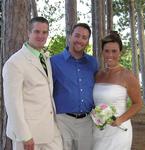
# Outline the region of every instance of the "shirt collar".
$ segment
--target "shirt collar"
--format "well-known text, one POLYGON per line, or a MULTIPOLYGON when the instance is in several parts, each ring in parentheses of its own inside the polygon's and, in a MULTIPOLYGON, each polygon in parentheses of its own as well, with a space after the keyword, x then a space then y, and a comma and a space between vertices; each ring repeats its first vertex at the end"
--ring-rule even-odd
MULTIPOLYGON (((73 58, 74 59, 75 59, 71 54, 69 51, 69 47, 66 47, 63 52, 63 55, 66 61, 69 59, 73 58)), ((83 57, 78 60, 79 62, 79 60, 82 61, 87 61, 88 60, 88 56, 85 52, 83 56, 83 57)))
POLYGON ((32 54, 38 58, 39 58, 40 52, 32 47, 30 46, 28 42, 26 42, 24 43, 27 48, 29 49, 32 54))

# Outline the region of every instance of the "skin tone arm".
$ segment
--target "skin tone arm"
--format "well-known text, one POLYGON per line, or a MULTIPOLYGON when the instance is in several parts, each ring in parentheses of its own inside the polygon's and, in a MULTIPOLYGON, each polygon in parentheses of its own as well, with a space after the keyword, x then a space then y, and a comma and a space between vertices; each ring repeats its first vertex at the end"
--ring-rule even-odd
POLYGON ((142 104, 142 100, 140 90, 139 82, 135 76, 130 72, 129 71, 126 75, 126 84, 128 96, 130 97, 132 104, 130 108, 129 108, 127 112, 126 112, 115 120, 112 124, 112 126, 117 126, 121 125, 121 124, 129 119, 134 116, 137 112, 141 110, 142 104))

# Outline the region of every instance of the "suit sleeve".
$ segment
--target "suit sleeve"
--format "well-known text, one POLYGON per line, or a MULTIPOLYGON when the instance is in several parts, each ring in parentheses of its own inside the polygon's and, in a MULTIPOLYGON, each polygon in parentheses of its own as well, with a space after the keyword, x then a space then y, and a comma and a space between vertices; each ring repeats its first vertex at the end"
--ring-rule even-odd
POLYGON ((24 140, 29 139, 32 137, 30 132, 29 127, 25 119, 24 113, 24 109, 23 92, 23 82, 24 80, 22 72, 17 66, 10 62, 8 62, 4 65, 3 72, 3 81, 4 95, 4 99, 7 115, 8 113, 8 119, 9 123, 11 126, 12 131, 15 136, 15 140, 18 141, 26 141, 24 140))

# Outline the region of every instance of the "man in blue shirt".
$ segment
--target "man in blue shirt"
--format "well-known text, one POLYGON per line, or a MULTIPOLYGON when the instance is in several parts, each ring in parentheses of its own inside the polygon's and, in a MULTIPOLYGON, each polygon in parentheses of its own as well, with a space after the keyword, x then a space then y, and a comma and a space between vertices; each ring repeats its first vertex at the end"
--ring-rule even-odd
POLYGON ((64 150, 92 150, 93 142, 92 144, 93 138, 92 133, 93 127, 93 123, 89 114, 94 104, 93 101, 92 92, 95 80, 94 79, 96 73, 98 69, 96 58, 92 56, 87 55, 84 51, 89 42, 89 40, 91 33, 90 27, 84 23, 77 23, 73 28, 70 36, 69 43, 69 47, 65 48, 63 52, 59 54, 52 57, 51 58, 52 69, 54 85, 54 98, 56 106, 58 126, 59 126, 62 135, 64 146, 64 150))

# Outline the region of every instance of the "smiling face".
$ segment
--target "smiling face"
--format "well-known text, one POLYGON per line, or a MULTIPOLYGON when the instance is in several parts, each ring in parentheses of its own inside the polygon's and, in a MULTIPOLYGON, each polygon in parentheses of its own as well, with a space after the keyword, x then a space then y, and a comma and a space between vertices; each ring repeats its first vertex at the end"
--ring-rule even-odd
POLYGON ((77 55, 78 54, 82 55, 85 49, 89 42, 89 38, 90 34, 88 30, 86 28, 79 26, 77 27, 76 27, 70 37, 69 41, 70 43, 69 42, 70 51, 73 55, 77 55))
POLYGON ((44 46, 44 45, 46 42, 48 35, 48 24, 40 22, 37 22, 33 23, 31 31, 30 30, 28 34, 29 38, 29 42, 30 46, 31 46, 36 49, 39 50, 41 50, 44 46))
POLYGON ((106 63, 108 67, 111 67, 109 68, 117 66, 119 64, 120 52, 120 48, 118 43, 116 42, 109 42, 104 45, 102 53, 103 53, 104 63, 106 63))

